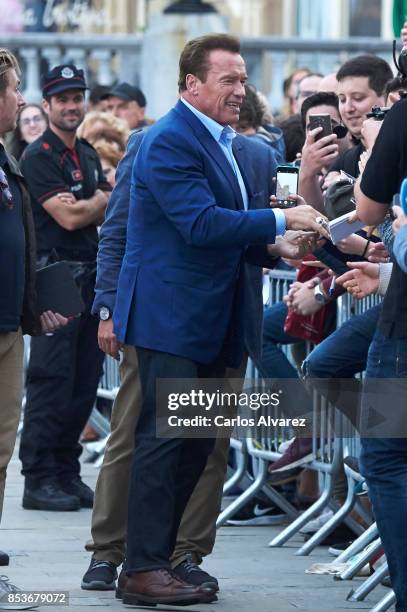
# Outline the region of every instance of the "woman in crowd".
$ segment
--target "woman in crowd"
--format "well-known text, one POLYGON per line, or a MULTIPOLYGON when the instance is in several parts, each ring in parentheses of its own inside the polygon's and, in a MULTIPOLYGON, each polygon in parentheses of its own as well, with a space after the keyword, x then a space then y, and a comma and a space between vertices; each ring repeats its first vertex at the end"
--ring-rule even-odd
POLYGON ((83 122, 77 131, 78 137, 84 138, 93 145, 99 140, 103 140, 116 143, 123 154, 125 150, 129 134, 129 130, 126 122, 116 117, 110 113, 94 111, 87 113, 83 122))
POLYGON ((32 103, 30 103, 23 108, 18 116, 17 125, 11 145, 11 154, 19 160, 27 145, 30 144, 42 135, 48 124, 46 115, 40 105, 32 103))
POLYGON ((98 154, 102 165, 102 169, 106 179, 113 188, 115 185, 115 175, 117 166, 123 155, 123 152, 116 141, 108 141, 104 139, 100 139, 92 143, 98 154))

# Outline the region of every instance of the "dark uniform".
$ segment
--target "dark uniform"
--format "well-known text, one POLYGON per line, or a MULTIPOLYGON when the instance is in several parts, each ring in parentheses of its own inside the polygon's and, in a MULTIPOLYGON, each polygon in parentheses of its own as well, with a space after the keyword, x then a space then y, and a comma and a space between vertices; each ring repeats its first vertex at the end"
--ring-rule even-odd
POLYGON ((67 260, 70 264, 86 306, 85 313, 55 334, 32 339, 27 378, 27 400, 24 424, 20 448, 20 456, 23 466, 22 472, 26 479, 26 488, 35 490, 39 486, 49 482, 61 484, 77 481, 80 471, 79 457, 81 452, 79 436, 88 419, 95 400, 97 387, 102 371, 104 355, 98 348, 97 339, 98 320, 90 314, 90 310, 94 296, 94 290, 98 233, 95 224, 71 231, 66 230, 53 219, 42 206, 45 201, 61 192, 71 192, 77 200, 92 198, 98 188, 106 192, 111 189, 104 177, 99 159, 95 150, 87 141, 78 139, 73 150, 69 149, 50 128, 43 135, 26 149, 20 164, 30 192, 37 238, 39 268, 54 260, 67 260))

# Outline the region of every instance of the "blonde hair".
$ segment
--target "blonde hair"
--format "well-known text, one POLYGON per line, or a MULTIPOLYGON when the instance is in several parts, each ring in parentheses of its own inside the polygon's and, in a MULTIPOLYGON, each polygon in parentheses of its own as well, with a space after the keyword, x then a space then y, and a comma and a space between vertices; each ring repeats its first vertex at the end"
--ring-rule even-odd
POLYGON ((14 69, 20 75, 20 70, 19 65, 17 59, 14 54, 5 48, 0 48, 0 95, 4 93, 7 88, 8 84, 8 74, 9 70, 14 69))
POLYGON ((109 142, 103 138, 92 143, 101 159, 102 158, 106 160, 115 168, 116 168, 123 155, 123 151, 117 142, 109 142))
POLYGON ((87 140, 93 145, 98 141, 103 141, 107 143, 116 144, 121 152, 124 153, 129 134, 129 129, 126 121, 120 119, 109 113, 97 111, 92 111, 87 113, 81 125, 78 130, 78 136, 87 140), (97 123, 101 123, 103 127, 97 126, 96 130, 93 126, 97 123))

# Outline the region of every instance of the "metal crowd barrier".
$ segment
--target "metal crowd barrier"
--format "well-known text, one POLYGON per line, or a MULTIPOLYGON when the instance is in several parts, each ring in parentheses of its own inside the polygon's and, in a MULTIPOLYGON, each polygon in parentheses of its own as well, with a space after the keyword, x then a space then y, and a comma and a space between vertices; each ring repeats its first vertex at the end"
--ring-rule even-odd
MULTIPOLYGON (((332 431, 314 431, 313 440, 313 452, 314 460, 306 466, 312 469, 316 469, 323 478, 322 494, 319 500, 276 538, 269 545, 278 546, 283 544, 314 516, 315 516, 330 502, 332 474, 341 468, 343 456, 343 451, 341 447, 341 439, 337 439, 332 443, 332 431)), ((263 435, 261 442, 261 451, 258 447, 258 438, 247 441, 247 452, 253 457, 260 458, 267 463, 279 458, 277 439, 289 436, 291 432, 284 432, 280 430, 275 432, 274 439, 267 440, 263 435)), ((269 273, 268 305, 270 306, 280 301, 287 292, 291 283, 296 277, 295 271, 278 271, 274 270, 269 273)), ((258 475, 257 486, 253 486, 223 511, 219 518, 218 525, 224 524, 248 499, 256 494, 267 479, 267 472, 262 480, 258 475)), ((318 399, 318 395, 314 393, 314 416, 319 410, 318 401, 322 401, 322 414, 325 418, 321 422, 321 429, 329 427, 332 422, 334 409, 323 401, 318 399)), ((338 307, 340 322, 352 315, 353 306, 347 294, 340 298, 338 307)), ((349 513, 352 508, 354 500, 349 499, 332 523, 332 530, 340 520, 349 513)), ((312 538, 299 552, 299 554, 308 554, 326 534, 316 541, 312 538)), ((252 364, 250 373, 250 378, 258 378, 259 375, 252 364)), ((281 348, 289 358, 289 346, 281 348)), ((370 305, 357 306, 359 311, 361 311, 370 305)))
MULTIPOLYGON (((103 366, 103 374, 98 387, 97 394, 97 398, 107 399, 113 403, 119 389, 120 385, 119 362, 106 354, 103 366)), ((89 419, 89 423, 100 436, 107 442, 107 438, 110 432, 110 419, 104 416, 95 406, 93 409, 89 419)), ((105 445, 102 445, 98 450, 99 455, 104 453, 105 445)))
MULTIPOLYGON (((374 557, 382 545, 375 522, 368 529, 364 532, 335 560, 339 563, 348 562, 356 553, 360 553, 347 569, 335 577, 336 580, 350 580, 355 577, 364 564, 374 557), (368 550, 364 549, 371 544, 368 550)), ((360 314, 380 303, 381 298, 372 295, 363 300, 351 300, 348 295, 338 299, 338 326, 354 314, 360 314)), ((351 601, 362 601, 380 584, 383 579, 389 575, 388 565, 386 561, 378 569, 359 586, 350 592, 347 599, 351 601)), ((371 612, 385 612, 396 602, 394 592, 391 590, 372 608, 371 612)), ((359 456, 360 449, 358 437, 354 436, 344 442, 348 445, 346 455, 359 456)), ((345 463, 345 473, 355 480, 359 475, 354 473, 345 463)))
MULTIPOLYGON (((344 520, 360 536, 337 559, 337 563, 348 562, 356 553, 360 553, 344 572, 334 578, 338 580, 348 580, 353 578, 358 572, 377 552, 382 546, 375 523, 365 530, 349 516, 357 501, 354 490, 354 484, 363 478, 343 463, 344 456, 350 455, 358 457, 360 452, 360 443, 353 427, 343 415, 315 392, 314 397, 314 412, 321 405, 323 418, 319 430, 313 432, 313 460, 305 467, 318 470, 322 483, 320 497, 310 508, 300 515, 280 494, 267 484, 268 476, 267 468, 270 462, 280 457, 277 448, 282 439, 289 437, 290 433, 280 431, 274 435, 263 436, 261 431, 257 431, 244 443, 232 438, 231 447, 239 449, 240 455, 246 453, 254 463, 254 476, 249 487, 220 514, 217 525, 222 525, 253 497, 261 491, 290 517, 294 520, 268 544, 273 547, 281 546, 322 510, 326 506, 334 507, 331 500, 332 486, 332 478, 344 465, 348 488, 348 494, 343 505, 334 513, 333 517, 298 550, 296 554, 303 555, 309 554, 338 525, 344 520), (335 417, 335 436, 330 428, 333 416, 335 417), (369 550, 363 550, 370 544, 369 550)), ((382 301, 378 296, 371 296, 363 300, 353 300, 349 294, 345 294, 337 300, 337 328, 353 315, 361 314, 382 301)), ((271 271, 269 275, 270 284, 268 306, 280 301, 287 292, 294 275, 283 271, 271 271)), ((388 566, 385 562, 377 571, 349 594, 348 599, 352 601, 362 601, 388 574, 388 566)), ((372 612, 383 612, 389 609, 395 600, 395 594, 391 591, 373 608, 372 612)), ((239 467, 225 485, 225 491, 230 490, 232 484, 243 480, 242 467, 248 460, 240 457, 239 467), (239 477, 235 476, 239 469, 239 477)), ((259 377, 252 363, 248 370, 249 378, 259 377)), ((358 513, 366 522, 370 518, 359 504, 358 513)), ((281 347, 287 355, 288 347, 281 347)))

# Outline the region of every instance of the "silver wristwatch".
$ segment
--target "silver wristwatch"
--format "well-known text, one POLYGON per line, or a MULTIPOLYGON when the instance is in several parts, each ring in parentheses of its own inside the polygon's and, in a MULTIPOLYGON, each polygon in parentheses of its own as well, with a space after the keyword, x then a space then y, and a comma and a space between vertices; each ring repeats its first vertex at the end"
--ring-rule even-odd
POLYGON ((314 295, 315 299, 318 303, 323 305, 327 304, 329 300, 323 292, 319 283, 314 287, 314 295))
POLYGON ((111 317, 111 312, 109 308, 105 306, 101 306, 99 310, 99 319, 102 321, 106 321, 110 319, 111 317))

